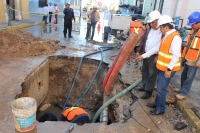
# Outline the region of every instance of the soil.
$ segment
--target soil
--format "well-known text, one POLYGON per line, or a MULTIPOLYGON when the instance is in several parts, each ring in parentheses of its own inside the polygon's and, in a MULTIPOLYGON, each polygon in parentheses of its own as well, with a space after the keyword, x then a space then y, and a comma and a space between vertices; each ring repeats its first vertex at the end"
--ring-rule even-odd
POLYGON ((55 53, 56 49, 57 50, 62 48, 58 45, 59 41, 54 39, 44 39, 37 37, 34 36, 28 32, 19 30, 14 31, 0 30, 0 58, 19 57, 37 56, 40 55, 46 55, 55 53))

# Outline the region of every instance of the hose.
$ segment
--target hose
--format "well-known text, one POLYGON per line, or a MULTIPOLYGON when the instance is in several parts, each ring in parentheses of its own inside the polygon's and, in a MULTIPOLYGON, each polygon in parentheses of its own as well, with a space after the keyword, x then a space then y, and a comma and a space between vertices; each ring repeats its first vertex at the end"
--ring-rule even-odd
POLYGON ((134 83, 119 93, 110 99, 101 106, 98 110, 94 116, 93 121, 92 119, 92 123, 95 123, 97 118, 102 111, 109 105, 113 102, 118 98, 119 98, 131 90, 139 84, 141 83, 142 79, 140 79, 134 83))
MULTIPOLYGON (((64 110, 70 97, 72 91, 76 82, 76 79, 78 75, 83 59, 88 56, 99 53, 101 52, 101 55, 103 55, 102 52, 104 51, 110 50, 114 48, 116 48, 116 46, 103 46, 96 49, 99 49, 97 50, 101 50, 99 51, 93 52, 85 55, 82 57, 79 63, 79 65, 74 78, 72 84, 72 85, 66 99, 64 104, 63 106, 63 110, 64 110)), ((92 83, 91 81, 89 85, 90 86, 88 86, 80 98, 72 105, 73 107, 78 104, 78 103, 88 91, 92 83)), ((99 71, 96 71, 94 76, 93 77, 92 81, 94 81, 95 76, 96 78, 96 73, 99 71)), ((103 58, 101 58, 101 62, 99 64, 98 69, 99 69, 102 62, 103 58)))

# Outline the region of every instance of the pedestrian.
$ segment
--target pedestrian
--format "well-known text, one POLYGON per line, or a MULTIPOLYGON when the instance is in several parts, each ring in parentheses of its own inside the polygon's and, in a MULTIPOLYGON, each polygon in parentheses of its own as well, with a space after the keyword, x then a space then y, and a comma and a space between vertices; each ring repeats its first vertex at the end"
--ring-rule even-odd
MULTIPOLYGON (((123 36, 128 34, 128 32, 130 36, 133 32, 134 33, 138 34, 140 31, 141 29, 142 31, 142 25, 143 27, 142 23, 137 21, 138 18, 136 14, 133 14, 132 17, 132 21, 128 24, 126 29, 118 36, 116 37, 119 39, 123 36)), ((134 53, 132 52, 128 59, 127 63, 130 64, 131 55, 134 53)), ((135 54, 136 52, 136 50, 138 46, 137 44, 134 49, 135 54)), ((138 62, 134 63, 137 64, 137 63, 138 62)))
POLYGON ((97 12, 97 7, 95 4, 93 7, 93 10, 90 11, 88 15, 87 25, 88 23, 87 28, 87 30, 85 39, 88 40, 89 38, 89 34, 92 26, 92 35, 90 39, 93 40, 94 35, 95 31, 96 23, 99 21, 100 17, 98 10, 97 12))
POLYGON ((55 24, 59 23, 58 22, 58 15, 60 11, 59 8, 55 2, 54 7, 54 11, 56 22, 55 24))
POLYGON ((42 21, 45 21, 45 24, 49 24, 47 22, 47 18, 49 13, 49 9, 47 3, 43 8, 43 16, 44 14, 42 21))
POLYGON ((51 2, 50 2, 48 7, 49 9, 49 23, 51 23, 52 13, 53 15, 54 9, 54 8, 51 2))
POLYGON ((73 123, 77 123, 79 125, 83 125, 85 123, 89 123, 89 118, 88 114, 83 108, 77 107, 73 107, 69 108, 66 108, 62 113, 60 119, 60 121, 67 121, 73 123))
POLYGON ((87 13, 87 30, 88 35, 85 35, 88 37, 85 37, 85 39, 90 38, 91 34, 91 23, 92 22, 88 21, 89 18, 90 20, 90 11, 91 13, 93 9, 91 7, 90 9, 87 13))
POLYGON ((189 27, 190 25, 192 29, 189 34, 187 42, 182 53, 182 56, 185 63, 183 70, 181 74, 181 85, 180 94, 176 95, 176 98, 180 100, 185 99, 189 92, 194 79, 198 68, 200 68, 200 60, 199 56, 200 44, 199 36, 200 38, 200 12, 196 11, 189 15, 188 20, 189 20, 187 24, 189 27))
POLYGON ((66 7, 63 12, 65 16, 64 17, 64 29, 63 34, 64 32, 64 36, 66 39, 67 30, 68 28, 68 36, 69 38, 73 38, 73 36, 71 36, 72 26, 72 20, 73 22, 73 19, 75 24, 75 19, 73 10, 74 9, 70 8, 70 4, 68 3, 65 4, 66 7))
MULTIPOLYGON (((159 47, 157 47, 158 55, 156 63, 156 67, 158 70, 157 88, 157 92, 155 100, 153 103, 147 103, 147 106, 151 108, 155 108, 155 109, 150 111, 149 113, 152 115, 157 115, 162 114, 165 112, 166 100, 166 95, 168 86, 172 77, 174 76, 175 72, 180 70, 181 68, 181 48, 182 40, 179 34, 174 28, 174 26, 173 21, 171 17, 167 15, 162 15, 158 20, 158 25, 160 28, 160 30, 164 36, 161 41, 159 47)), ((152 54, 156 53, 154 52, 155 53, 150 53, 152 54)))
POLYGON ((138 88, 136 88, 136 90, 141 91, 146 91, 139 97, 142 99, 146 99, 150 97, 151 97, 153 90, 154 89, 157 77, 157 72, 156 65, 154 62, 155 57, 156 59, 157 53, 155 51, 155 47, 159 47, 162 34, 159 28, 157 28, 157 23, 159 16, 160 18, 160 13, 157 11, 153 11, 149 14, 149 18, 147 22, 150 23, 150 28, 147 28, 139 44, 136 54, 136 61, 143 60, 142 73, 142 86, 138 88), (139 56, 139 53, 143 53, 143 54, 139 56), (155 54, 150 54, 153 52, 155 54))

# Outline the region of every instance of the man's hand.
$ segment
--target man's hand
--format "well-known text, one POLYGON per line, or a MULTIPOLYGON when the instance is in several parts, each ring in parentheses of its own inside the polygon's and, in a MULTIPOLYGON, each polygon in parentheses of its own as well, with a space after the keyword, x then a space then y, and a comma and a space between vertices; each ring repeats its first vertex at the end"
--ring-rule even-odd
POLYGON ((171 72, 172 71, 165 71, 165 76, 164 74, 165 78, 170 78, 171 72))
POLYGON ((136 61, 140 61, 144 59, 141 54, 140 56, 136 57, 136 61))
POLYGON ((196 63, 195 67, 200 68, 200 64, 196 63))
POLYGON ((140 55, 139 52, 136 52, 135 57, 136 58, 140 55))

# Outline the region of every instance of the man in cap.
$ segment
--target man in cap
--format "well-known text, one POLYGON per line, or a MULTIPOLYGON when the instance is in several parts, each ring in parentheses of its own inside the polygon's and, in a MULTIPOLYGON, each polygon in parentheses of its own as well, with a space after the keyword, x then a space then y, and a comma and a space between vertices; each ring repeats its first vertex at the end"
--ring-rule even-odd
POLYGON ((48 7, 49 9, 49 23, 51 23, 51 18, 54 11, 54 8, 51 2, 50 2, 48 7))
POLYGON ((181 85, 180 94, 176 95, 176 98, 180 100, 185 99, 188 94, 190 90, 198 68, 200 68, 200 60, 199 56, 200 46, 200 38, 199 40, 200 34, 200 12, 196 11, 192 13, 191 13, 188 18, 189 21, 188 21, 187 25, 192 27, 192 29, 189 34, 187 42, 182 53, 182 56, 185 63, 186 60, 183 70, 181 74, 181 85))
POLYGON ((98 10, 97 12, 97 7, 95 4, 93 7, 93 11, 92 9, 88 15, 87 26, 87 30, 85 39, 87 39, 88 40, 91 27, 92 27, 92 34, 90 39, 93 40, 94 35, 95 31, 96 23, 99 21, 100 17, 98 10))
POLYGON ((155 57, 156 59, 157 53, 157 49, 155 49, 155 47, 159 47, 160 41, 162 34, 159 28, 157 28, 157 23, 159 16, 160 18, 160 13, 157 11, 153 11, 149 14, 147 23, 150 23, 150 28, 146 29, 146 31, 141 40, 137 50, 136 57, 136 61, 143 60, 142 73, 142 85, 140 88, 136 88, 136 90, 141 91, 145 91, 145 93, 139 98, 143 99, 146 99, 150 97, 151 97, 153 90, 154 89, 157 77, 157 72, 156 65, 154 62, 155 57), (139 56, 139 53, 143 53, 143 54, 139 56))
POLYGON ((71 36, 72 26, 72 21, 73 19, 75 23, 75 20, 74 13, 72 8, 70 8, 70 4, 66 3, 65 5, 66 7, 63 12, 65 14, 64 19, 64 29, 63 34, 64 32, 64 36, 66 39, 67 30, 68 28, 68 36, 69 38, 73 38, 73 36, 71 36))
MULTIPOLYGON (((138 18, 136 14, 133 14, 132 17, 132 21, 128 24, 126 29, 118 36, 116 37, 119 39, 123 36, 128 34, 128 32, 130 36, 133 32, 134 33, 138 34, 140 31, 141 29, 142 31, 142 25, 143 27, 142 23, 137 21, 137 17, 138 18)), ((131 54, 128 59, 128 62, 126 62, 130 65, 131 54)), ((135 54, 136 53, 136 49, 138 46, 137 44, 134 49, 135 54)), ((131 55, 133 53, 132 51, 131 55)), ((137 65, 137 62, 136 63, 137 65)))
MULTIPOLYGON (((161 46, 157 47, 158 55, 156 62, 156 67, 158 70, 157 89, 157 94, 154 102, 152 103, 147 103, 147 106, 151 108, 153 108, 155 109, 149 112, 149 113, 153 115, 157 115, 162 114, 165 112, 166 100, 166 95, 168 86, 172 77, 174 76, 175 72, 180 70, 181 68, 181 48, 182 40, 179 34, 174 28, 174 26, 173 21, 171 17, 167 15, 162 15, 158 20, 158 25, 160 28, 160 30, 164 36, 163 37, 160 43, 160 45, 161 46)), ((150 54, 155 54, 153 53, 152 53, 150 54)))

